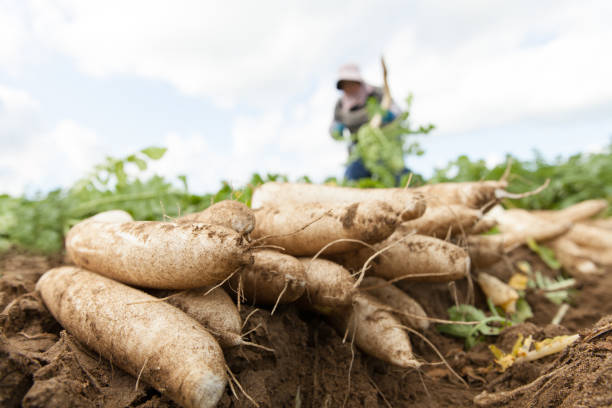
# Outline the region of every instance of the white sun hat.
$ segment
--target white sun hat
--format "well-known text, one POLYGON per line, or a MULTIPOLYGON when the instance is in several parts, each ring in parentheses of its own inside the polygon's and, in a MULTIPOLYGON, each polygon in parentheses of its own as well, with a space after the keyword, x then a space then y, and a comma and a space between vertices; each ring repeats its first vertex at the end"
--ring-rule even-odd
POLYGON ((348 63, 340 67, 338 77, 337 83, 336 85, 337 89, 341 89, 340 85, 342 81, 349 81, 358 82, 362 83, 363 81, 360 71, 359 67, 355 64, 348 63))

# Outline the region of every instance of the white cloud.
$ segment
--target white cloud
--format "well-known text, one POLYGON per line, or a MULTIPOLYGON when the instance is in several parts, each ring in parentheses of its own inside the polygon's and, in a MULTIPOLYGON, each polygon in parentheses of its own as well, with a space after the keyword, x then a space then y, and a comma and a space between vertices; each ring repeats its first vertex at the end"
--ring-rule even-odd
POLYGON ((349 50, 359 45, 350 43, 364 36, 363 32, 348 37, 342 32, 353 25, 346 22, 354 19, 362 23, 369 19, 370 7, 358 4, 348 7, 341 3, 291 1, 266 3, 254 2, 183 1, 179 2, 122 1, 88 2, 69 0, 52 3, 47 1, 31 0, 30 5, 34 30, 38 38, 48 46, 72 57, 84 72, 98 76, 117 74, 130 74, 167 81, 185 93, 208 97, 217 103, 227 105, 243 102, 260 102, 285 96, 292 83, 309 80, 316 76, 317 67, 326 66, 323 57, 343 48, 349 50), (338 20, 338 15, 344 15, 343 23, 338 20))
POLYGON ((164 137, 162 145, 168 147, 168 151, 162 160, 152 163, 148 172, 162 174, 172 179, 181 174, 187 174, 190 190, 200 193, 216 191, 224 180, 237 187, 245 184, 253 173, 258 172, 263 175, 270 173, 287 174, 292 180, 307 174, 318 182, 329 176, 341 176, 343 162, 346 158, 346 148, 343 144, 333 141, 327 133, 330 117, 328 110, 329 104, 333 105, 335 94, 324 86, 320 86, 310 98, 294 106, 287 112, 272 112, 262 115, 247 115, 236 118, 231 133, 230 151, 222 151, 212 146, 205 135, 197 133, 189 134, 170 132, 164 137))
MULTIPOLYGON (((333 141, 326 133, 329 119, 328 106, 333 103, 335 92, 321 85, 310 98, 285 112, 277 112, 262 116, 245 116, 236 119, 232 134, 231 150, 222 151, 212 146, 207 136, 197 133, 183 134, 169 131, 159 143, 169 149, 162 160, 151 163, 148 174, 157 173, 175 180, 178 175, 187 174, 191 191, 203 193, 218 190, 221 180, 226 180, 237 186, 243 185, 253 172, 287 174, 294 179, 305 174, 320 180, 329 175, 340 175, 342 161, 345 157, 345 147, 333 141)), ((24 121, 39 121, 40 103, 23 90, 0 86, 0 132, 3 148, 0 152, 0 193, 20 194, 68 186, 91 170, 94 165, 102 161, 111 146, 93 130, 84 127, 72 120, 61 120, 49 128, 40 124, 29 128, 24 121), (15 138, 9 131, 19 130, 26 132, 15 138)), ((119 155, 138 150, 134 145, 119 155)))
MULTIPOLYGON (((438 48, 419 41, 419 27, 410 28, 397 33, 388 47, 392 84, 400 96, 412 90, 416 96, 414 108, 415 117, 436 123, 441 132, 447 133, 500 125, 527 118, 554 116, 612 101, 612 82, 608 80, 612 68, 612 54, 605 52, 612 40, 612 26, 602 18, 600 6, 607 7, 604 2, 584 3, 562 3, 557 6, 551 5, 541 13, 518 15, 500 10, 499 16, 492 16, 495 25, 481 23, 476 35, 464 37, 459 35, 452 49, 438 48)), ((457 18, 455 27, 445 27, 447 31, 461 27, 461 18, 457 18)))
POLYGON ((12 73, 16 72, 19 65, 24 59, 24 47, 28 37, 28 33, 25 24, 24 16, 20 12, 19 7, 17 3, 5 2, 0 2, 0 39, 0 68, 3 68, 12 73))
POLYGON ((40 190, 45 191, 61 186, 65 188, 82 176, 104 157, 104 146, 94 131, 86 128, 71 120, 61 120, 49 126, 43 126, 40 117, 41 104, 24 90, 0 85, 0 168, 0 193, 9 193, 15 195, 34 192, 40 190))
MULTIPOLYGON (((336 94, 333 87, 336 65, 349 60, 362 63, 367 79, 380 84, 378 57, 382 49, 387 57, 393 94, 400 101, 410 90, 416 95, 413 116, 418 123, 432 122, 439 127, 432 138, 451 133, 483 131, 533 118, 548 120, 587 112, 597 105, 612 104, 612 54, 607 51, 612 40, 612 26, 604 17, 608 2, 532 1, 499 2, 477 1, 354 2, 350 4, 335 2, 206 2, 191 0, 176 2, 124 1, 86 2, 75 0, 30 0, 24 7, 17 0, 0 3, 0 69, 11 69, 29 59, 26 49, 44 50, 70 58, 83 73, 96 77, 146 78, 171 84, 183 93, 206 99, 231 110, 225 113, 232 121, 230 135, 203 135, 200 129, 178 133, 162 129, 169 152, 156 166, 166 175, 187 173, 195 190, 212 191, 223 178, 241 184, 253 171, 287 173, 294 178, 305 173, 320 179, 327 175, 340 175, 346 155, 345 146, 330 139, 327 130, 336 94), (231 138, 228 149, 220 152, 210 137, 231 138)), ((42 148, 61 155, 73 170, 95 157, 100 142, 95 132, 78 125, 80 120, 40 124, 37 101, 21 91, 0 87, 0 133, 4 158, 11 160, 6 151, 25 160, 38 159, 18 182, 29 183, 44 176, 43 165, 52 166, 49 175, 57 173, 55 160, 44 159, 42 148), (46 141, 68 134, 64 152, 46 141)), ((453 146, 443 146, 453 155, 471 150, 455 140, 453 146)), ((62 175, 52 181, 55 186, 66 176, 62 175)), ((493 147, 482 147, 485 156, 493 147)))
POLYGON ((31 95, 24 91, 1 85, 0 86, 0 106, 5 112, 13 114, 22 111, 27 111, 39 108, 39 103, 31 95))
POLYGON ((7 145, 0 152, 0 185, 2 189, 1 193, 9 193, 15 195, 34 192, 40 190, 44 191, 55 188, 68 186, 82 176, 103 158, 100 140, 92 130, 83 127, 71 120, 62 120, 48 132, 30 135, 24 144, 18 147, 7 145))
POLYGON ((243 160, 251 158, 255 159, 266 153, 266 149, 272 147, 281 140, 281 126, 283 122, 281 111, 271 111, 262 115, 254 116, 239 116, 234 121, 232 133, 233 155, 236 159, 243 160))
POLYGON ((207 141, 205 136, 198 134, 183 135, 177 132, 170 132, 165 135, 161 144, 169 149, 161 160, 151 162, 146 174, 161 174, 178 183, 176 177, 180 175, 188 175, 189 190, 201 193, 216 191, 220 186, 220 182, 224 177, 225 170, 230 164, 226 158, 214 151, 207 141))
POLYGON ((0 85, 0 140, 3 149, 6 148, 19 146, 23 144, 28 136, 39 131, 39 103, 29 94, 22 90, 0 85))
POLYGON ((328 129, 331 119, 331 110, 335 101, 335 91, 323 81, 307 100, 296 104, 282 113, 274 112, 261 116, 249 116, 237 118, 232 131, 234 150, 232 156, 241 163, 234 176, 250 174, 254 171, 287 174, 293 179, 307 174, 315 180, 320 181, 329 176, 341 176, 342 164, 346 158, 346 146, 331 139, 328 133, 328 129))
POLYGON ((437 123, 441 132, 454 132, 499 125, 530 116, 551 115, 612 101, 612 82, 607 79, 612 69, 612 54, 606 51, 612 41, 612 26, 602 16, 609 3, 605 0, 576 3, 563 1, 489 3, 475 0, 455 3, 444 1, 417 1, 408 5, 392 1, 376 3, 301 2, 296 0, 271 3, 183 1, 179 2, 119 1, 96 2, 31 0, 29 10, 33 31, 40 42, 73 58, 84 72, 97 76, 124 74, 168 81, 184 93, 203 96, 224 107, 248 106, 269 120, 300 94, 304 83, 314 83, 330 76, 338 63, 346 60, 367 61, 364 72, 376 83, 380 82, 377 57, 383 48, 388 59, 395 96, 402 100, 410 90, 416 94, 415 118, 437 123))
POLYGON ((485 158, 485 163, 487 167, 488 168, 492 168, 504 162, 504 159, 499 153, 495 152, 490 152, 485 158))
POLYGON ((607 147, 602 144, 588 144, 584 149, 585 152, 592 154, 601 154, 607 152, 607 147))

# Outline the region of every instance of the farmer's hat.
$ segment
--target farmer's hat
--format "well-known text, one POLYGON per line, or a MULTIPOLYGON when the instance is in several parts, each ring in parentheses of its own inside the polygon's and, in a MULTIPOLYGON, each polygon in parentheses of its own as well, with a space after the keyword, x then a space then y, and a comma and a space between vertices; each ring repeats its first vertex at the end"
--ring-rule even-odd
POLYGON ((341 66, 339 70, 338 80, 336 85, 337 89, 341 89, 341 85, 342 81, 351 81, 356 82, 363 83, 363 81, 359 68, 356 64, 346 64, 341 66))

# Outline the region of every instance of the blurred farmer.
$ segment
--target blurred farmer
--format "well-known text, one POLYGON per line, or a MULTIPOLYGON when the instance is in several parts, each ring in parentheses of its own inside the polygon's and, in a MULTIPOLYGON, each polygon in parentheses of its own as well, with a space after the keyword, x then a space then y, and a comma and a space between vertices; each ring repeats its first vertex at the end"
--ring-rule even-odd
MULTIPOLYGON (((353 64, 347 64, 340 67, 336 88, 342 91, 342 95, 336 103, 334 111, 334 118, 330 127, 331 136, 337 140, 344 140, 346 131, 350 134, 349 156, 357 144, 356 133, 362 125, 368 123, 370 119, 367 108, 367 103, 370 98, 374 98, 380 104, 384 93, 381 88, 372 86, 363 81, 358 65, 353 64)), ((345 173, 345 178, 349 180, 356 180, 371 177, 371 173, 365 166, 360 157, 348 163, 345 173)), ((399 113, 399 108, 393 103, 390 109, 383 118, 382 125, 392 121, 399 113)))

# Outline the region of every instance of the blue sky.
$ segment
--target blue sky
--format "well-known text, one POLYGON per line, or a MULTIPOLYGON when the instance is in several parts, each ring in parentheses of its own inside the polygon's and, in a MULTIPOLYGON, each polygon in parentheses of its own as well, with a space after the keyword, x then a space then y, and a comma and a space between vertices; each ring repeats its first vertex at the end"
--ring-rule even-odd
POLYGON ((433 122, 438 128, 422 141, 426 154, 407 163, 412 169, 426 174, 461 154, 498 163, 508 152, 527 158, 535 148, 550 157, 600 149, 612 140, 612 24, 612 7, 608 1, 389 1, 367 2, 281 1, 257 2, 154 1, 0 0, 0 139, 0 193, 22 194, 69 185, 107 155, 123 156, 150 145, 168 146, 168 155, 152 169, 170 177, 185 173, 196 192, 214 191, 224 179, 240 185, 254 172, 282 172, 295 178, 306 173, 318 181, 329 175, 341 176, 347 147, 328 138, 327 129, 338 94, 334 87, 337 66, 347 61, 359 63, 368 82, 380 84, 379 56, 384 53, 389 67, 392 93, 399 102, 412 91, 415 97, 412 115, 416 124, 433 122))

